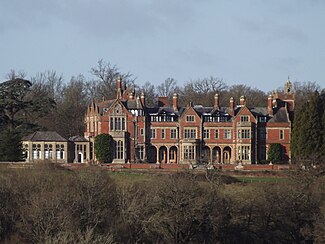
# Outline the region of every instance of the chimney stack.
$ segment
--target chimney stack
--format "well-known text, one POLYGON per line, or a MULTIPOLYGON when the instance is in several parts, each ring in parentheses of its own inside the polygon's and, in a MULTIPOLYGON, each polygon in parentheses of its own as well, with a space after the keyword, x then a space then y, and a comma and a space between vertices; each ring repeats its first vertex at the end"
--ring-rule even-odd
POLYGON ((240 99, 240 106, 243 106, 241 107, 246 106, 246 97, 245 96, 241 96, 240 99))
POLYGON ((179 94, 175 93, 173 95, 173 107, 174 111, 178 111, 178 95, 179 94))
POLYGON ((122 98, 122 80, 120 75, 117 79, 117 98, 120 99, 122 98))
POLYGON ((129 93, 129 100, 134 100, 134 92, 133 91, 129 93))
POLYGON ((235 102, 233 97, 231 97, 230 100, 229 114, 232 116, 234 116, 235 102))
POLYGON ((273 95, 270 94, 268 97, 268 113, 269 115, 273 115, 273 95))
POLYGON ((215 94, 214 99, 214 107, 215 111, 217 109, 219 109, 219 95, 217 94, 215 94))
POLYGON ((140 98, 142 105, 145 106, 145 96, 144 92, 142 92, 140 98))

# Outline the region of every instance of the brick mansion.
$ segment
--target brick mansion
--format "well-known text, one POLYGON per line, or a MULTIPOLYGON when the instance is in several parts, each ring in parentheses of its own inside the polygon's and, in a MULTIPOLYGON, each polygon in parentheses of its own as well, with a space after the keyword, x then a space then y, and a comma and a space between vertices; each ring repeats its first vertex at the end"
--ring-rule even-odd
POLYGON ((214 98, 214 104, 210 107, 190 104, 185 107, 178 107, 178 95, 174 92, 171 105, 166 97, 158 97, 158 105, 153 108, 146 108, 145 95, 135 96, 134 91, 123 90, 122 80, 118 80, 117 99, 93 103, 89 106, 86 116, 86 126, 85 137, 91 142, 95 136, 101 133, 111 134, 116 142, 116 150, 114 162, 123 163, 130 161, 145 161, 151 163, 198 163, 202 162, 223 163, 231 163, 237 161, 245 163, 257 163, 266 159, 268 146, 272 143, 279 143, 283 145, 284 151, 283 160, 290 160, 290 139, 292 116, 294 108, 294 99, 291 81, 286 81, 284 93, 276 93, 268 97, 267 107, 255 108, 246 107, 246 97, 240 97, 239 104, 235 104, 235 100, 230 97, 229 107, 220 107, 218 93, 214 98))
POLYGON ((207 107, 190 103, 185 107, 180 107, 178 101, 178 94, 174 93, 171 101, 166 97, 158 97, 157 105, 153 107, 147 107, 145 94, 136 94, 134 90, 124 88, 122 80, 118 78, 116 98, 111 100, 97 101, 92 101, 87 110, 85 117, 85 128, 84 137, 76 136, 67 140, 56 134, 36 132, 23 140, 23 146, 28 153, 27 161, 50 158, 57 161, 87 163, 96 162, 94 151, 94 138, 98 135, 104 133, 110 134, 116 143, 113 163, 138 163, 142 162, 168 164, 198 164, 202 163, 225 164, 240 163, 247 164, 257 164, 267 160, 267 153, 271 144, 280 143, 284 149, 282 157, 284 161, 290 162, 291 158, 290 147, 290 138, 292 126, 294 107, 294 94, 292 90, 292 84, 289 80, 285 83, 284 91, 274 93, 268 96, 265 107, 246 107, 246 97, 241 96, 237 104, 234 98, 230 98, 228 107, 220 107, 218 93, 214 97, 214 103, 207 107))

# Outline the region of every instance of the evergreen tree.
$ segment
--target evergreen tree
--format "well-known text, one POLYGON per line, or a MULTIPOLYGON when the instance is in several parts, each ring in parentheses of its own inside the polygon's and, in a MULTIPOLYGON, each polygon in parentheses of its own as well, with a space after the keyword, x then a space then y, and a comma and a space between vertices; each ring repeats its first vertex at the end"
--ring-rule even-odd
POLYGON ((37 125, 29 121, 29 115, 33 114, 38 116, 42 116, 46 115, 49 107, 53 105, 53 101, 47 97, 43 96, 30 96, 30 92, 32 85, 31 81, 19 78, 14 78, 0 84, 0 156, 0 160, 5 161, 17 161, 21 160, 21 151, 20 140, 23 135, 37 128, 37 125))
POLYGON ((324 121, 325 97, 323 93, 316 92, 309 97, 308 101, 303 104, 302 107, 296 115, 293 128, 292 135, 292 142, 291 147, 292 151, 292 155, 295 160, 306 160, 312 163, 318 163, 324 153, 323 151, 324 147, 323 144, 325 141, 325 130, 324 121))
POLYGON ((7 130, 3 130, 0 134, 0 161, 6 161, 13 162, 20 161, 23 159, 22 158, 21 137, 19 132, 16 130, 5 129, 7 130))
POLYGON ((95 153, 97 160, 101 163, 111 163, 113 160, 115 149, 114 141, 112 136, 108 134, 100 134, 95 137, 94 148, 95 146, 95 153))
POLYGON ((268 160, 269 160, 273 163, 281 162, 283 153, 283 148, 281 144, 279 143, 274 143, 270 144, 270 147, 268 151, 268 160))

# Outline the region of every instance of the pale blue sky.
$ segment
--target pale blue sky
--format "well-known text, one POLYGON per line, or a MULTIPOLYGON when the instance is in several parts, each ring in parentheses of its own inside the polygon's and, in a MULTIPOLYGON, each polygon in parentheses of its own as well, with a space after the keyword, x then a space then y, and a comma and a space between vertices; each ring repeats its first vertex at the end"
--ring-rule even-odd
POLYGON ((289 74, 292 81, 315 81, 324 88, 325 84, 325 0, 275 0, 269 1, 255 0, 118 0, 0 0, 0 80, 4 80, 5 75, 12 69, 26 71, 29 77, 47 70, 53 70, 63 74, 67 81, 73 75, 83 74, 90 78, 90 70, 100 58, 117 65, 123 72, 132 72, 137 78, 137 83, 142 84, 147 81, 158 85, 168 77, 175 78, 180 86, 188 80, 213 76, 220 77, 230 85, 241 83, 266 91, 281 87, 289 74))

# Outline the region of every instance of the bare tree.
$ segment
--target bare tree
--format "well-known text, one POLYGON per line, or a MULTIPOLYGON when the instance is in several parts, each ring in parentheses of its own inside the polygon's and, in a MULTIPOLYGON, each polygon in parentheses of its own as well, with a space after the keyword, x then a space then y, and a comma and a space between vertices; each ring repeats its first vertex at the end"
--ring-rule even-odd
POLYGON ((177 81, 175 79, 171 78, 167 78, 163 83, 157 86, 157 91, 159 96, 162 96, 171 97, 174 92, 176 88, 177 81))
POLYGON ((86 88, 85 84, 86 84, 85 78, 81 75, 71 78, 70 83, 64 86, 62 92, 62 99, 57 105, 57 114, 59 117, 61 126, 56 130, 62 135, 66 137, 70 137, 74 135, 82 135, 84 127, 84 117, 86 110, 88 102, 86 92, 86 88), (61 125, 64 124, 64 126, 61 125))
POLYGON ((315 82, 310 81, 306 82, 302 82, 296 81, 297 82, 293 82, 293 86, 295 95, 295 104, 297 109, 296 112, 299 112, 299 110, 306 101, 306 99, 312 95, 315 91, 320 91, 321 89, 320 85, 315 82))
POLYGON ((146 102, 146 106, 154 106, 155 104, 156 97, 155 88, 150 82, 147 82, 139 88, 140 95, 141 94, 143 93, 145 96, 146 102))
POLYGON ((261 106, 266 106, 267 100, 267 94, 264 92, 260 90, 255 88, 250 88, 252 87, 242 84, 238 84, 231 86, 227 91, 227 92, 223 97, 224 100, 222 102, 227 105, 228 105, 230 97, 232 97, 236 99, 234 100, 239 100, 241 96, 245 96, 247 101, 247 105, 250 106, 256 107, 261 106))
POLYGON ((226 83, 221 79, 214 77, 210 76, 212 77, 200 79, 189 81, 180 92, 181 96, 180 97, 180 103, 184 106, 188 104, 189 102, 193 102, 195 104, 199 104, 207 106, 213 106, 213 102, 215 94, 218 93, 219 95, 223 93, 227 87, 226 83))
POLYGON ((5 76, 5 79, 12 80, 18 78, 22 79, 26 78, 27 74, 26 72, 22 70, 17 71, 13 69, 5 76))
POLYGON ((214 93, 219 93, 223 91, 227 88, 227 86, 222 79, 216 77, 210 76, 211 77, 195 80, 196 81, 191 81, 189 84, 192 88, 194 92, 201 94, 214 93))
POLYGON ((62 97, 62 93, 64 80, 62 74, 58 75, 56 71, 49 71, 49 70, 44 72, 38 73, 33 78, 32 76, 31 81, 33 85, 32 89, 35 96, 36 95, 45 94, 55 101, 58 102, 62 97))
POLYGON ((90 73, 95 76, 95 79, 88 82, 87 85, 88 89, 88 93, 91 97, 96 99, 109 98, 115 98, 117 89, 116 82, 119 77, 123 80, 125 86, 134 86, 135 78, 130 72, 124 73, 120 72, 119 68, 115 65, 112 65, 111 63, 103 61, 101 58, 98 62, 96 67, 91 68, 90 73))

